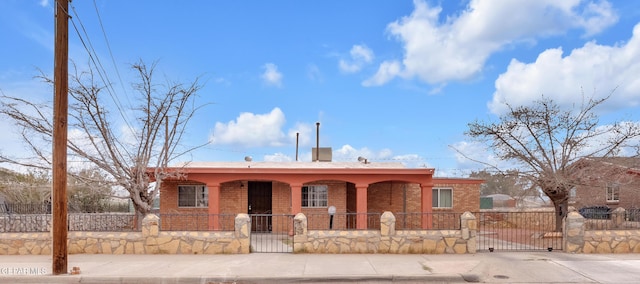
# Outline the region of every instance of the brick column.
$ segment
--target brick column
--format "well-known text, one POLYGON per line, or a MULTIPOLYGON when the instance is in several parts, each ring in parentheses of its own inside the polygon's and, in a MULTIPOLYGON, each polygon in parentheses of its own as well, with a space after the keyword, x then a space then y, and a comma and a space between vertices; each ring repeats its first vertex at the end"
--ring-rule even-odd
POLYGON ((421 225, 422 229, 430 229, 432 226, 432 194, 433 184, 420 184, 421 190, 421 203, 422 221, 421 225))
POLYGON ((368 184, 356 184, 356 209, 357 213, 356 222, 356 229, 367 229, 367 215, 368 211, 367 200, 367 194, 368 184))
POLYGON ((220 208, 220 183, 207 183, 208 193, 208 212, 209 216, 208 223, 208 230, 219 230, 220 228, 219 220, 220 208))

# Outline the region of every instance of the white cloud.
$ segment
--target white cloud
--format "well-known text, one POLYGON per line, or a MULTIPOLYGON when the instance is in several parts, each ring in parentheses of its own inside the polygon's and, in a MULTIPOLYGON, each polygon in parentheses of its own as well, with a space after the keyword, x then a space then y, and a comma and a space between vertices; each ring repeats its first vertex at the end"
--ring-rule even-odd
POLYGON ((234 120, 226 123, 216 122, 214 129, 213 134, 210 138, 211 144, 235 144, 248 147, 271 146, 280 146, 284 145, 285 135, 281 129, 285 122, 285 114, 278 108, 274 108, 270 113, 264 114, 255 114, 247 112, 242 113, 234 120))
POLYGON ((398 75, 400 74, 402 66, 400 62, 396 61, 384 61, 380 66, 376 74, 372 77, 362 82, 362 86, 379 86, 384 84, 388 82, 398 75))
POLYGON ((549 49, 541 53, 533 63, 524 63, 514 59, 510 63, 506 72, 500 75, 495 83, 496 90, 491 101, 488 106, 493 113, 500 114, 507 110, 505 102, 515 106, 526 105, 539 98, 543 94, 564 106, 569 106, 580 103, 582 99, 580 87, 584 89, 586 96, 596 95, 602 97, 608 95, 612 90, 616 89, 612 96, 605 104, 610 108, 633 106, 640 106, 640 65, 636 64, 640 61, 640 23, 633 29, 633 35, 627 43, 613 46, 598 45, 594 42, 588 42, 582 47, 572 50, 570 54, 563 57, 563 52, 561 48, 549 49))
POLYGON ((288 131, 288 136, 290 141, 294 142, 291 144, 295 144, 296 138, 296 133, 298 133, 299 134, 298 141, 299 146, 303 146, 310 145, 311 143, 311 133, 313 128, 311 124, 300 123, 296 123, 296 124, 293 128, 288 131))
POLYGON ((39 3, 40 6, 43 7, 47 7, 49 5, 49 1, 47 0, 41 0, 39 3))
POLYGON ((383 61, 376 75, 362 83, 366 86, 381 85, 398 76, 405 78, 417 78, 430 84, 442 83, 453 80, 468 80, 481 72, 488 57, 501 49, 506 45, 525 40, 533 40, 537 37, 561 34, 570 29, 578 28, 584 29, 586 35, 594 34, 616 22, 617 18, 609 3, 605 1, 571 0, 564 1, 548 0, 529 0, 525 1, 499 0, 471 0, 466 9, 458 15, 446 15, 445 19, 441 20, 442 7, 432 7, 423 0, 414 0, 415 9, 412 14, 389 24, 387 28, 387 32, 403 44, 404 56, 399 71, 388 67, 399 65, 396 60, 383 61))
POLYGON ((264 161, 271 162, 290 162, 294 160, 289 156, 288 156, 283 153, 274 153, 276 154, 268 155, 264 155, 264 161))
POLYGON ((266 85, 280 87, 282 86, 282 81, 283 75, 278 70, 278 66, 272 63, 266 63, 263 67, 264 71, 261 76, 261 77, 266 85))
POLYGON ((360 71, 364 65, 368 64, 372 62, 374 58, 374 54, 371 49, 364 45, 354 45, 350 51, 350 60, 342 59, 339 62, 339 67, 342 72, 349 73, 355 73, 360 71))

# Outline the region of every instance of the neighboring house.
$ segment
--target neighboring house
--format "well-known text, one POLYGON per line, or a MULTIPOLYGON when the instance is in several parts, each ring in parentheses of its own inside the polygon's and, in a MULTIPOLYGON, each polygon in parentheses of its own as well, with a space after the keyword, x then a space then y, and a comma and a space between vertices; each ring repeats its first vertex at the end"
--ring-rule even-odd
MULTIPOLYGON (((479 191, 482 180, 455 178, 433 178, 434 169, 422 168, 406 168, 400 163, 322 162, 250 162, 221 162, 189 163, 185 166, 172 168, 168 171, 178 172, 181 178, 164 180, 161 187, 160 202, 160 214, 181 213, 232 214, 244 213, 255 214, 326 214, 329 207, 334 206, 337 213, 359 213, 355 224, 359 230, 367 228, 366 215, 360 213, 381 213, 385 211, 417 213, 479 211, 479 191)), ((209 228, 215 230, 219 226, 218 222, 209 220, 209 228)), ((431 226, 424 217, 421 226, 427 229, 431 226)))
POLYGON ((629 158, 617 157, 615 158, 586 158, 579 161, 572 165, 576 178, 575 187, 570 190, 569 197, 569 204, 577 209, 594 206, 606 206, 613 209, 620 207, 627 209, 631 209, 640 208, 640 158, 629 158))
POLYGON ((492 208, 512 208, 516 207, 516 199, 515 199, 509 195, 503 194, 493 194, 484 196, 483 197, 487 198, 491 198, 493 204, 492 208))

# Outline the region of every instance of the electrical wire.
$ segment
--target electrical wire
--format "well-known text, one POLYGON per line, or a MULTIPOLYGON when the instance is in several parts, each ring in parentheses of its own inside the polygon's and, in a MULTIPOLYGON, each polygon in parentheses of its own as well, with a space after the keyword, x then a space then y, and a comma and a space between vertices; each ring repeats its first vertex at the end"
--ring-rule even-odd
MULTIPOLYGON (((124 88, 124 84, 121 76, 111 49, 109 40, 106 33, 97 5, 96 0, 93 1, 93 2, 99 24, 101 28, 107 48, 113 64, 115 70, 123 91, 127 99, 127 101, 129 97, 126 88, 124 88)), ((128 101, 129 103, 130 105, 130 101, 128 101)))
POLYGON ((97 72, 99 76, 105 85, 107 91, 114 102, 122 118, 127 126, 131 129, 132 128, 126 116, 121 103, 117 96, 115 95, 115 91, 110 80, 109 79, 106 70, 102 64, 94 49, 89 36, 76 10, 74 5, 71 5, 71 8, 74 14, 71 21, 75 31, 79 38, 83 46, 87 52, 90 59, 96 67, 97 72), (84 33, 84 37, 80 32, 76 24, 76 20, 84 33))

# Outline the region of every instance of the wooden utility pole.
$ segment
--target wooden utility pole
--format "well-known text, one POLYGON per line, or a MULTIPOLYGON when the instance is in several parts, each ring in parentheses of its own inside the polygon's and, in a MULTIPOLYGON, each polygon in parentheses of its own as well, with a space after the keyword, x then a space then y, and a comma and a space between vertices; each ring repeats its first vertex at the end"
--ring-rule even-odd
POLYGON ((69 0, 55 0, 55 36, 54 59, 54 102, 53 125, 52 168, 53 183, 52 194, 52 275, 67 274, 68 253, 67 248, 67 146, 68 112, 68 4, 69 0))

